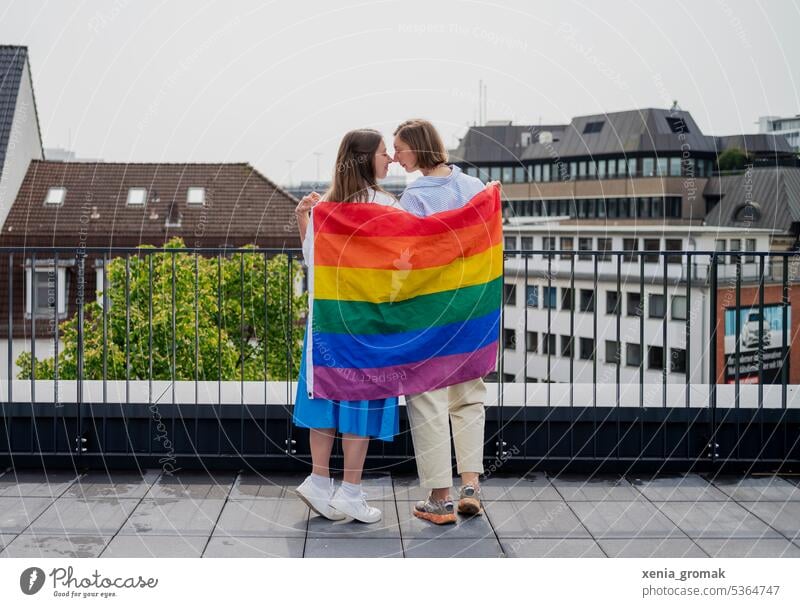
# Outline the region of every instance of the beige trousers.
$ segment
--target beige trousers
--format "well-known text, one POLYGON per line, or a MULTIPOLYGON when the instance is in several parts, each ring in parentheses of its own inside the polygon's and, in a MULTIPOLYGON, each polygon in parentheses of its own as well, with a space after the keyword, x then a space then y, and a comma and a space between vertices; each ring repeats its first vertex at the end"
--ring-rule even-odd
POLYGON ((452 486, 452 472, 450 438, 450 424, 455 448, 458 474, 465 472, 483 473, 483 458, 486 386, 481 378, 459 384, 419 394, 406 396, 407 409, 420 482, 422 488, 448 488, 452 486))

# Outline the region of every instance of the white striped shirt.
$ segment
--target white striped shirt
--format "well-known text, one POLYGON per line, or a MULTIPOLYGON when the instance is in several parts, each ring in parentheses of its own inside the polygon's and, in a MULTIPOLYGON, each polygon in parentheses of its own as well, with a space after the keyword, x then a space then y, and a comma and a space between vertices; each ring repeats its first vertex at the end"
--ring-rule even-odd
POLYGON ((475 177, 464 174, 458 166, 450 165, 451 174, 445 177, 423 176, 408 186, 400 198, 400 206, 407 211, 421 217, 448 210, 456 209, 463 206, 478 193, 482 191, 485 187, 482 181, 475 177))

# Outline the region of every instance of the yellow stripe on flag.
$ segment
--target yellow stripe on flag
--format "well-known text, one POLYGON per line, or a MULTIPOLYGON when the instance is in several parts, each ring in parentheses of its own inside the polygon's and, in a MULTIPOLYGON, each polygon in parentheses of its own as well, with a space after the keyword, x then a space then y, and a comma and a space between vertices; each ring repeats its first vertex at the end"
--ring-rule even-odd
POLYGON ((376 303, 400 301, 423 295, 486 283, 503 274, 503 245, 501 243, 474 256, 456 259, 448 265, 416 269, 387 270, 343 267, 317 266, 314 270, 314 296, 318 299, 361 301, 376 303))

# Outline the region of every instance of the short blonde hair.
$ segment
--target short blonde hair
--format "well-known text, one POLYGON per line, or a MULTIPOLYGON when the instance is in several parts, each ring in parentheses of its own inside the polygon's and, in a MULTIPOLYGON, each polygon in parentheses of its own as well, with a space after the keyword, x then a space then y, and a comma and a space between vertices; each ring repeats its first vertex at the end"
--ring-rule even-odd
POLYGON ((416 155, 418 167, 426 170, 447 162, 448 154, 440 136, 431 122, 421 119, 411 119, 400 124, 394 132, 394 136, 398 137, 407 144, 416 155))

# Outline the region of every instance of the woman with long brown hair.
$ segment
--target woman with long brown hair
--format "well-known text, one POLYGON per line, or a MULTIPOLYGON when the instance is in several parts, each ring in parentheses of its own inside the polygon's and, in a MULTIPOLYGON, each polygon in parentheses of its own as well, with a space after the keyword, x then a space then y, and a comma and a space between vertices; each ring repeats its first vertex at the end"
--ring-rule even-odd
MULTIPOLYGON (((365 495, 361 489, 361 477, 370 437, 390 442, 399 430, 397 397, 375 400, 339 401, 308 397, 306 375, 307 371, 306 350, 310 347, 307 330, 304 342, 293 419, 295 425, 309 429, 312 460, 312 472, 297 489, 297 494, 314 512, 334 521, 348 517, 367 523, 380 521, 382 511, 367 504, 365 495), (343 481, 337 490, 330 475, 329 462, 336 431, 341 432, 344 457, 343 481)), ((331 186, 322 196, 315 192, 305 196, 297 206, 296 211, 306 266, 313 265, 313 236, 310 232, 309 214, 313 205, 322 200, 340 202, 379 203, 399 208, 398 202, 377 183, 385 177, 391 160, 380 132, 372 129, 358 129, 347 133, 340 144, 331 186)))

